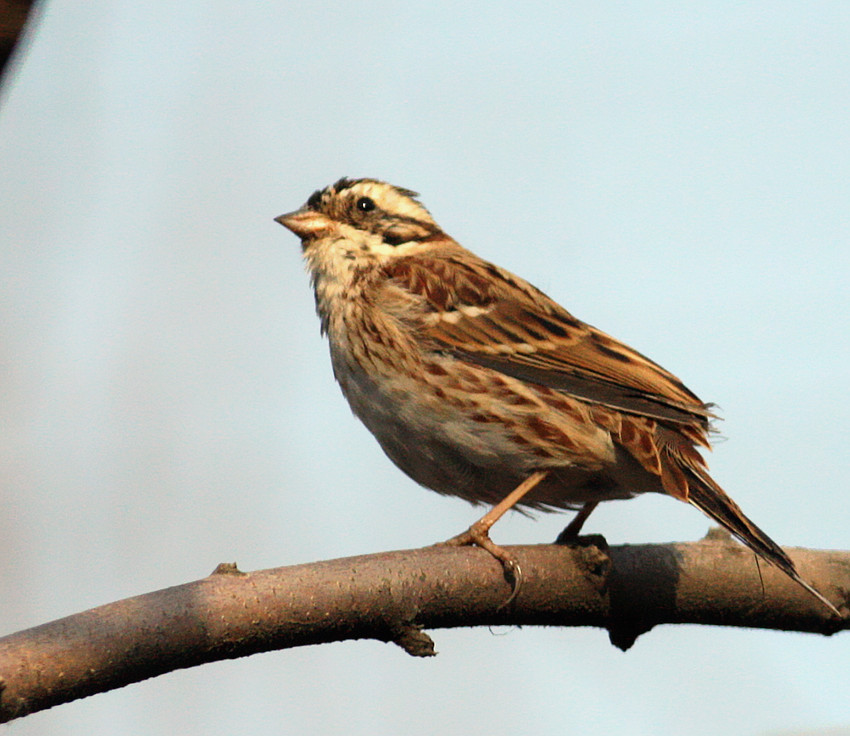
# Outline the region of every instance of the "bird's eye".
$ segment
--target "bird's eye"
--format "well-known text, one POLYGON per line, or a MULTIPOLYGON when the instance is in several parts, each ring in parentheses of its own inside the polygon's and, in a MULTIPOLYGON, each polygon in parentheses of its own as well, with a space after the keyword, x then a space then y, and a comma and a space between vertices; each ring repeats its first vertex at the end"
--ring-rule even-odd
POLYGON ((362 212, 368 212, 374 210, 376 206, 375 202, 371 198, 367 197, 362 197, 357 200, 356 205, 357 209, 362 212))

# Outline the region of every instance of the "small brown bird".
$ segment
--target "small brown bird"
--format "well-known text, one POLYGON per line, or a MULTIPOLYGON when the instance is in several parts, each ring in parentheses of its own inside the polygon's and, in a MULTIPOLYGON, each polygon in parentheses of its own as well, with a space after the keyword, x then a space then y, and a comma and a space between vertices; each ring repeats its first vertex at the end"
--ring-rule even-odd
POLYGON ((489 540, 489 527, 514 504, 538 509, 581 508, 559 540, 575 536, 598 502, 649 492, 664 493, 697 506, 763 558, 782 570, 837 615, 834 605, 800 577, 790 557, 758 528, 711 478, 696 446, 708 447, 710 409, 675 376, 630 347, 580 321, 531 284, 469 252, 443 232, 412 192, 375 179, 343 179, 313 194, 302 208, 276 219, 301 238, 323 332, 328 335, 335 376, 350 405, 396 465, 417 482, 440 493, 495 507, 453 543, 481 545, 520 576, 512 555, 489 540))

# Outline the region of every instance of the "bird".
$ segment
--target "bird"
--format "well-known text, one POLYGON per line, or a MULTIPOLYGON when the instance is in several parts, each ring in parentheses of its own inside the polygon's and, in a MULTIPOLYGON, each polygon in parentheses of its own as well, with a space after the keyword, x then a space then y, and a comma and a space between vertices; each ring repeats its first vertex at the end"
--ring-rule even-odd
POLYGON ((448 543, 479 545, 501 561, 518 586, 522 575, 515 557, 490 539, 489 529, 509 508, 579 511, 557 540, 572 540, 599 502, 659 492, 697 507, 763 559, 778 568, 840 618, 840 612, 824 595, 803 579, 785 551, 744 514, 712 477, 698 448, 708 449, 714 414, 680 379, 631 347, 581 321, 529 282, 469 251, 442 230, 414 191, 373 178, 343 178, 313 193, 301 208, 274 219, 300 238, 322 331, 328 338, 334 375, 351 409, 375 437, 388 457, 414 481, 436 492, 491 506, 490 511, 448 543))

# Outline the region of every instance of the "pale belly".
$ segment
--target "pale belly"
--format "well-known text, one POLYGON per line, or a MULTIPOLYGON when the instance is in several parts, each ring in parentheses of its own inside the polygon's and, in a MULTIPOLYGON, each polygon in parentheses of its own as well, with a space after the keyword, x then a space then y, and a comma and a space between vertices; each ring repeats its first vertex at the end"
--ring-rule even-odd
MULTIPOLYGON (((614 445, 607 433, 598 429, 598 438, 592 434, 580 453, 566 450, 540 457, 523 437, 517 437, 510 412, 504 415, 504 421, 474 421, 468 409, 440 398, 421 386, 409 391, 409 383, 402 380, 374 380, 334 359, 335 374, 354 414, 367 426, 391 460, 412 479, 438 493, 460 497, 473 503, 493 504, 500 500, 536 470, 547 469, 551 472, 521 503, 536 508, 574 508, 586 502, 628 498, 639 492, 661 490, 657 482, 625 451, 614 445)), ((576 429, 587 435, 589 430, 584 426, 576 429)), ((553 411, 541 406, 540 414, 553 411)))

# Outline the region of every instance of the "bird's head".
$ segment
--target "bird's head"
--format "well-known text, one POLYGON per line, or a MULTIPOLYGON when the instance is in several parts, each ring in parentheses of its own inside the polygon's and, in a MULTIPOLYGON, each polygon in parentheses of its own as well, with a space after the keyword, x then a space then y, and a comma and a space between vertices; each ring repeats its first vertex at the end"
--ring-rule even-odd
POLYGON ((315 246, 334 249, 337 255, 354 260, 367 257, 399 255, 407 244, 417 244, 442 233, 426 208, 417 201, 415 192, 373 179, 344 179, 313 193, 303 207, 293 212, 281 216, 275 219, 301 238, 306 257, 311 258, 309 251, 315 246))
POLYGON ((415 192, 373 179, 344 179, 313 193, 303 207, 293 212, 281 216, 275 219, 301 238, 303 253, 315 292, 317 308, 323 322, 323 330, 327 330, 329 312, 339 300, 355 298, 364 276, 379 273, 382 266, 395 259, 433 249, 439 244, 453 243, 441 230, 425 207, 417 201, 415 192))

